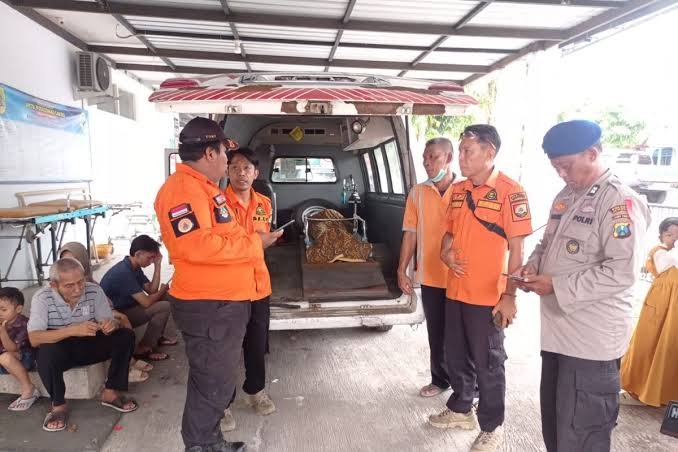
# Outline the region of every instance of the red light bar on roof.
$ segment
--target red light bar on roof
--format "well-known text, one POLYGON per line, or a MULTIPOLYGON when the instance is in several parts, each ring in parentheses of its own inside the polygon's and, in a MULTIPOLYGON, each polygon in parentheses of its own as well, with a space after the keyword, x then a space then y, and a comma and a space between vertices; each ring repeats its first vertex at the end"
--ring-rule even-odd
POLYGON ((430 85, 428 89, 438 91, 445 91, 449 92, 452 91, 456 92, 463 91, 462 87, 458 84, 446 82, 437 82, 430 85))
POLYGON ((196 79, 182 78, 174 78, 172 79, 168 79, 161 83, 160 88, 163 89, 176 89, 199 88, 200 84, 196 79))

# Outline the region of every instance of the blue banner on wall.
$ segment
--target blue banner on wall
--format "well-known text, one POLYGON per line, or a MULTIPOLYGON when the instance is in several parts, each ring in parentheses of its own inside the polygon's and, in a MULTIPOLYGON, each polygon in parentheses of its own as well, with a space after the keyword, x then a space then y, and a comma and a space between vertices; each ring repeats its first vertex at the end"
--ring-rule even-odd
POLYGON ((83 109, 59 104, 38 98, 4 84, 0 83, 0 183, 15 182, 66 182, 91 180, 91 159, 89 145, 88 122, 87 112, 83 109))
POLYGON ((87 118, 87 112, 81 109, 57 104, 38 98, 0 83, 0 115, 5 120, 19 121, 69 132, 82 134, 85 130, 87 118))

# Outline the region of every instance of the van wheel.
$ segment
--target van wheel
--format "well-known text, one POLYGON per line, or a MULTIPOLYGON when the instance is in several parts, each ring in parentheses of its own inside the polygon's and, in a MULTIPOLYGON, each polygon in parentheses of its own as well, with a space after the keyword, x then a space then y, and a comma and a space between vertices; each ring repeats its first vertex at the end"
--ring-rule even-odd
POLYGON ((368 327, 369 329, 374 331, 377 332, 386 332, 390 331, 393 327, 393 325, 379 325, 381 326, 372 327, 368 327))
POLYGON ((315 198, 300 202, 294 209, 292 217, 295 220, 296 224, 300 231, 303 231, 304 219, 322 210, 329 209, 339 210, 339 208, 333 203, 323 199, 315 198))

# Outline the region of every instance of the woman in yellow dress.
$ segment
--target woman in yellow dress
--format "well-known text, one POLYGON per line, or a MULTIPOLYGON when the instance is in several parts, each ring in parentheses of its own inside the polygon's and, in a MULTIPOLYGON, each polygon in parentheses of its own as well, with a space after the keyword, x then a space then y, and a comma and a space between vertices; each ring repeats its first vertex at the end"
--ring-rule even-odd
POLYGON ((678 217, 671 217, 662 221, 659 227, 661 245, 654 248, 650 253, 646 266, 655 278, 647 294, 630 346, 621 363, 621 386, 626 391, 621 394, 621 404, 646 405, 657 407, 664 405, 671 400, 678 400, 678 360, 675 355, 678 351, 678 249, 675 245, 678 238, 678 217))

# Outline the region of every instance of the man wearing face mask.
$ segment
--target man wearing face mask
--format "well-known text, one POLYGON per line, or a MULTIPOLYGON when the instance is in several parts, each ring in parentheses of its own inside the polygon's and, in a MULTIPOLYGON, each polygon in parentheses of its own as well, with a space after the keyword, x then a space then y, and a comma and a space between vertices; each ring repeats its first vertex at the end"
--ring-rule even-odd
POLYGON ((543 138, 543 148, 557 173, 567 185, 555 198, 543 238, 519 273, 527 280, 521 287, 536 292, 541 298, 541 345, 542 367, 540 395, 543 438, 548 452, 580 451, 585 452, 610 451, 611 433, 616 424, 619 409, 620 359, 625 352, 631 336, 633 287, 640 265, 642 240, 650 220, 649 208, 636 192, 621 183, 604 165, 601 159, 601 128, 593 122, 582 120, 562 122, 551 128, 543 138))
POLYGON ((451 169, 453 157, 453 145, 449 139, 440 137, 426 141, 423 157, 423 164, 429 179, 413 187, 407 199, 403 224, 403 235, 398 270, 398 284, 402 292, 408 295, 413 294, 413 285, 421 285, 422 302, 426 320, 430 353, 431 382, 420 389, 419 394, 423 397, 434 397, 450 386, 448 375, 444 362, 444 322, 445 290, 447 275, 447 268, 440 258, 440 245, 445 229, 444 224, 445 214, 452 192, 450 188, 456 176, 451 169), (417 251, 415 272, 412 279, 408 273, 408 267, 414 255, 417 251))
POLYGON ((532 232, 530 211, 526 194, 520 185, 495 168, 494 161, 501 144, 497 130, 491 125, 479 124, 467 127, 461 135, 459 158, 461 173, 468 179, 453 184, 446 224, 447 231, 442 240, 441 259, 449 267, 445 307, 445 357, 453 392, 447 403, 447 409, 429 417, 430 424, 439 428, 475 429, 479 423, 481 431, 472 445, 472 451, 496 451, 503 442, 505 383, 503 329, 512 323, 516 313, 515 296, 517 287, 501 273, 518 271, 522 265, 524 237, 532 232), (472 405, 476 384, 479 390, 479 405, 476 418, 472 405))

